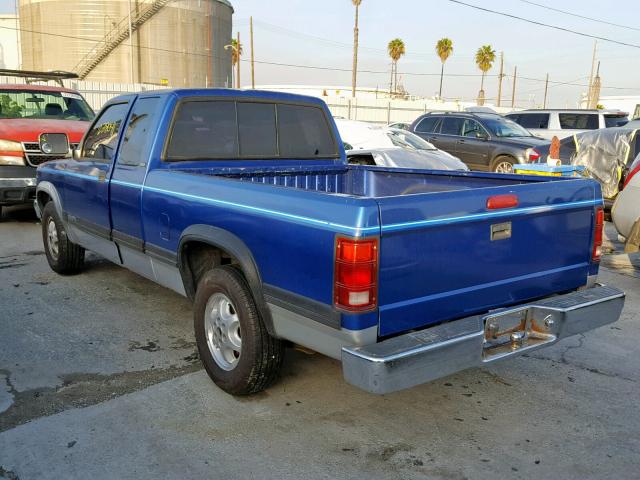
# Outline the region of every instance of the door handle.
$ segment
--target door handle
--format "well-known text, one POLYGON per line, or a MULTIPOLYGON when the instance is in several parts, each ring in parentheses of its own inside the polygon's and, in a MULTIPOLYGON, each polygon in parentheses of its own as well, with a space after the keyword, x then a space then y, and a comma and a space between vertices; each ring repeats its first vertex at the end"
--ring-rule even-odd
POLYGON ((458 143, 462 144, 466 143, 465 140, 458 140, 458 143))

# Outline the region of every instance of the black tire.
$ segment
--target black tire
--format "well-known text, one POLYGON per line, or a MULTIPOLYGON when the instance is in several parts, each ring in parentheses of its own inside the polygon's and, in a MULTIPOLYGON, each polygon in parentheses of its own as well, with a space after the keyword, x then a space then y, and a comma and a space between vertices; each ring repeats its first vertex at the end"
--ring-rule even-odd
POLYGON ((282 364, 284 352, 283 342, 269 335, 257 309, 251 292, 242 274, 234 267, 227 265, 215 268, 205 273, 199 282, 194 303, 194 324, 196 341, 200 357, 205 369, 212 380, 223 390, 233 395, 248 395, 262 391, 272 384, 277 378, 282 364), (234 353, 230 365, 223 366, 227 361, 224 357, 220 359, 222 348, 230 348, 224 341, 228 338, 220 328, 213 327, 211 322, 216 322, 207 317, 215 317, 222 323, 222 317, 216 315, 217 310, 211 310, 211 306, 224 297, 228 299, 231 305, 228 310, 240 324, 237 337, 241 339, 241 350, 234 353))
POLYGON ((491 167, 491 171, 495 173, 513 173, 513 166, 517 163, 514 158, 506 155, 501 155, 496 157, 492 163, 491 167), (502 171, 500 167, 507 164, 510 164, 510 172, 502 171))
POLYGON ((71 274, 78 273, 84 265, 85 249, 78 245, 71 242, 67 237, 67 233, 57 212, 53 202, 48 202, 45 206, 42 213, 42 234, 45 253, 48 262, 52 270, 60 274, 71 274), (55 228, 55 232, 57 236, 57 245, 54 244, 49 234, 49 228, 55 228))

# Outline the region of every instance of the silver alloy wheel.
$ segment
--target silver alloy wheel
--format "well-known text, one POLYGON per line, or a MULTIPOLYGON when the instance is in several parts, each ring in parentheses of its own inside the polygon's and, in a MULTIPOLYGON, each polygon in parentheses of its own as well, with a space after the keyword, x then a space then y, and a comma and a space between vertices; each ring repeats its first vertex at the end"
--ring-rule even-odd
POLYGON ((48 247, 50 255, 55 259, 59 258, 58 257, 59 251, 59 244, 57 228, 55 222, 53 218, 49 218, 47 225, 47 229, 48 247))
POLYGON ((502 161, 496 165, 495 170, 496 173, 513 173, 514 169, 512 163, 507 161, 502 161))
POLYGON ((234 369, 237 365, 240 358, 242 345, 239 319, 237 311, 227 296, 222 293, 215 293, 209 299, 206 306, 204 324, 206 337, 209 350, 218 366, 224 370, 229 371, 234 369))

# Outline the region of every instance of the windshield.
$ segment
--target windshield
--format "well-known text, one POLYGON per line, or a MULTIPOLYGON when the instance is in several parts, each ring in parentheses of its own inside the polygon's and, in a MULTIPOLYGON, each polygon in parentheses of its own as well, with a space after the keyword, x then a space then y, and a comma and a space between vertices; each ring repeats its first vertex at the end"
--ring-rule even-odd
POLYGON ((68 92, 55 92, 32 90, 0 90, 0 118, 48 119, 91 121, 95 114, 80 94, 68 92))
POLYGON ((513 121, 506 118, 495 116, 490 117, 492 118, 483 118, 483 125, 489 130, 491 134, 497 137, 532 137, 533 135, 523 127, 513 121))
POLYGON ((418 150, 436 150, 435 146, 414 134, 404 130, 393 128, 388 128, 387 134, 395 146, 406 148, 410 148, 418 150))

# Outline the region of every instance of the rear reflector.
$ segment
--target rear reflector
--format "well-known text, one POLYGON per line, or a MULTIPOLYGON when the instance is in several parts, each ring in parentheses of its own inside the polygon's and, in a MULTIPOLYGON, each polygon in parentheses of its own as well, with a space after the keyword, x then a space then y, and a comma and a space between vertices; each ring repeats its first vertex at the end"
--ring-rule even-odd
POLYGON ((599 262, 601 257, 601 253, 603 241, 604 213, 603 207, 597 207, 595 210, 594 226, 593 239, 592 262, 599 262))
POLYGON ((334 303, 336 307, 353 312, 369 311, 377 306, 378 243, 378 239, 355 239, 338 237, 336 241, 334 284, 334 303))
POLYGON ((506 194, 502 195, 498 195, 487 198, 486 208, 490 210, 495 209, 513 208, 519 206, 519 201, 517 195, 513 194, 506 194))

